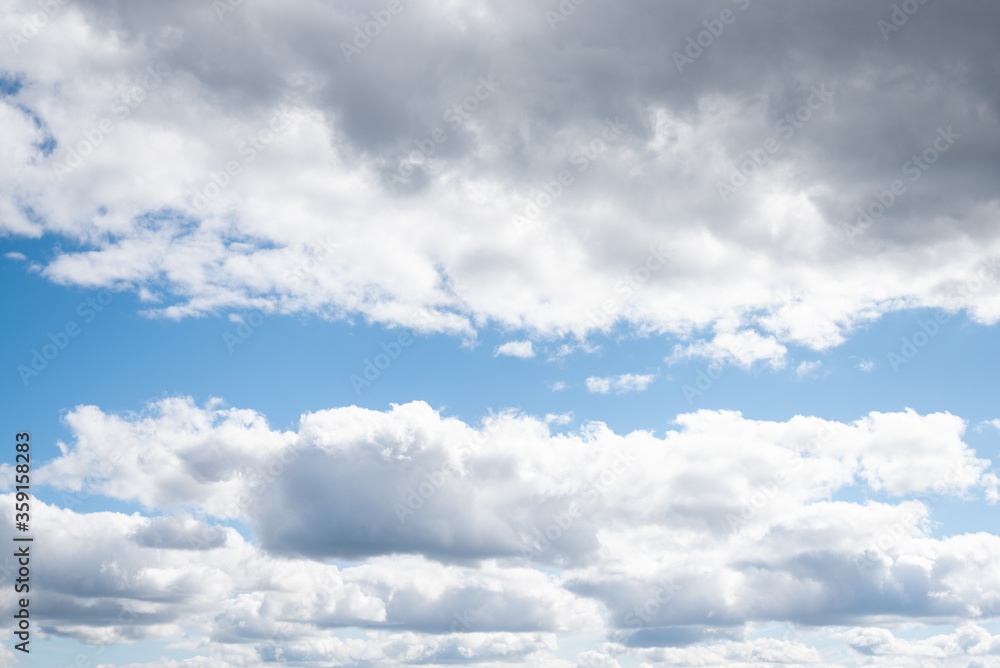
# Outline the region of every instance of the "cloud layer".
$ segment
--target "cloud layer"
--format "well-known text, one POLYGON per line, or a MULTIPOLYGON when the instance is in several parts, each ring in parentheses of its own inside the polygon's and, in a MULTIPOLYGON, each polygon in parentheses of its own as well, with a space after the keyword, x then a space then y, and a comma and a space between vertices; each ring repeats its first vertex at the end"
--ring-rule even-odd
MULTIPOLYGON (((985 532, 934 538, 931 508, 941 498, 963 497, 997 501, 997 479, 989 464, 963 443, 964 421, 950 414, 872 413, 848 424, 798 416, 786 422, 753 421, 726 410, 682 414, 663 438, 644 432, 619 435, 596 422, 568 434, 551 434, 545 420, 507 412, 475 426, 442 416, 420 401, 382 412, 349 407, 304 414, 296 431, 274 431, 258 413, 174 398, 152 404, 145 413, 120 416, 82 405, 65 416, 75 439, 38 472, 39 480, 66 492, 68 509, 43 505, 38 512, 58 547, 39 560, 46 628, 91 642, 178 635, 191 618, 220 646, 259 645, 279 631, 290 652, 327 638, 329 629, 352 626, 376 630, 364 652, 411 632, 420 652, 431 652, 423 633, 515 634, 503 645, 511 652, 547 651, 556 632, 601 632, 620 653, 717 641, 737 644, 716 651, 752 656, 764 650, 746 634, 756 623, 868 626, 915 621, 947 623, 983 622, 1000 612, 1000 537, 985 532), (77 514, 70 508, 86 493, 138 503, 163 517, 109 513, 77 514), (249 522, 253 543, 231 528, 215 525, 220 520, 249 522), (871 500, 840 500, 839 493, 860 485, 871 500), (137 616, 123 627, 120 615, 137 616)), ((433 652, 460 653, 479 636, 435 640, 433 652)), ((323 660, 349 662, 359 657, 329 645, 323 660)), ((791 640, 772 651, 811 653, 791 640)), ((466 659, 487 660, 490 650, 480 647, 466 659)), ((667 661, 671 655, 653 653, 648 660, 667 661)))
POLYGON ((487 326, 519 329, 534 337, 583 336, 619 323, 679 337, 691 353, 782 364, 788 343, 821 349, 840 343, 856 325, 902 307, 965 309, 981 323, 1000 319, 994 259, 998 252, 995 154, 998 142, 997 73, 987 65, 997 38, 995 8, 971 1, 923 5, 895 31, 892 3, 855 0, 820 6, 753 1, 651 6, 594 1, 562 9, 529 3, 400 3, 398 15, 372 3, 171 3, 170 7, 90 1, 59 5, 41 28, 24 28, 39 16, 35 2, 12 0, 0 26, 5 34, 32 35, 12 42, 0 112, 4 128, 0 228, 13 236, 43 237, 62 248, 30 259, 53 282, 137 290, 154 314, 175 317, 247 308, 339 318, 360 315, 379 323, 468 334, 487 326), (729 352, 733 341, 748 343, 741 354, 729 352))

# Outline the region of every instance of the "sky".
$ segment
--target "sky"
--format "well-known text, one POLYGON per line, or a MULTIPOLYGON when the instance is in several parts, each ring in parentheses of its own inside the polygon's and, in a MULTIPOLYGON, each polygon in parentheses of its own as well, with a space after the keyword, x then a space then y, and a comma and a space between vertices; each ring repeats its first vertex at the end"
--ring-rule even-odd
POLYGON ((143 668, 398 666, 601 668, 750 666, 1000 668, 1000 401, 996 347, 1000 307, 1000 69, 1000 7, 975 0, 766 1, 222 0, 1 0, 0 43, 0 435, 0 540, 31 536, 30 592, 17 594, 14 546, 0 564, 0 666, 143 668), (30 433, 30 529, 17 529, 16 437, 30 433), (30 616, 28 653, 14 623, 26 594, 30 616))

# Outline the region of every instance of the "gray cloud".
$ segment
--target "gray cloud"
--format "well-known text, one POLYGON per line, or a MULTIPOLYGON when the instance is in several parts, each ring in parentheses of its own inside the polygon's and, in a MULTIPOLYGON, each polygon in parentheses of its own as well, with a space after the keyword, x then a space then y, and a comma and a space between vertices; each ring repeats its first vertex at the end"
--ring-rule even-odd
POLYGON ((4 103, 30 105, 60 144, 49 157, 36 155, 41 129, 12 124, 11 149, 26 168, 2 176, 20 198, 4 203, 6 230, 19 234, 53 232, 82 241, 92 252, 62 252, 44 270, 58 282, 146 287, 169 299, 151 312, 176 317, 241 306, 338 318, 360 312, 378 322, 469 333, 473 321, 557 336, 598 330, 591 315, 608 295, 622 301, 613 318, 685 339, 757 332, 775 344, 837 345, 860 323, 900 307, 929 306, 967 310, 984 323, 1000 318, 1000 297, 994 284, 963 301, 953 291, 1000 248, 994 225, 998 82, 989 57, 996 41, 996 7, 982 2, 926 3, 884 38, 878 22, 892 19, 892 1, 783 4, 759 0, 702 4, 618 3, 591 0, 551 27, 550 7, 526 2, 438 6, 407 3, 348 61, 343 50, 383 7, 377 3, 243 3, 220 18, 210 4, 80 2, 15 55, 9 67, 25 85, 4 103), (153 62, 173 73, 98 148, 104 159, 85 161, 59 182, 52 173, 106 109, 108 98, 153 62), (238 177, 223 173, 245 138, 254 136, 278 108, 289 112, 289 129, 241 164, 238 177), (668 248, 672 259, 635 290, 614 294, 621 274, 640 266, 650 246, 668 248), (300 281, 290 278, 325 234, 339 244, 334 257, 300 281), (906 189, 858 235, 848 232, 859 216, 896 182, 906 189), (54 40, 83 24, 93 29, 72 63, 59 60, 54 40), (184 211, 186 217, 151 235, 137 216, 153 211, 184 211), (933 148, 940 129, 956 138, 923 172, 907 162, 933 148), (194 194, 213 191, 212 177, 227 182, 205 207, 191 209, 194 194), (159 188, 127 187, 123 174, 155 175, 159 188), (103 39, 121 44, 115 61, 91 55, 103 39), (625 127, 611 142, 600 139, 609 118, 625 127), (721 198, 719 183, 742 181, 747 182, 721 198))

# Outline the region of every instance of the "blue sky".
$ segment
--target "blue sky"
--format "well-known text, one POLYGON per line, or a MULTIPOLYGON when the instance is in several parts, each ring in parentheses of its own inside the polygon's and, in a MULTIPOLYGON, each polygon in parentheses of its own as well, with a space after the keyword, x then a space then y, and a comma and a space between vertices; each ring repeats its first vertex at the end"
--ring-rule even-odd
MULTIPOLYGON (((1000 302, 996 156, 1000 148, 994 17, 976 3, 861 2, 788 6, 767 0, 715 0, 707 3, 575 2, 183 2, 126 8, 103 0, 10 2, 0 18, 8 52, 0 66, 0 233, 2 429, 32 434, 32 654, 18 652, 11 628, 0 629, 0 666, 82 664, 122 668, 510 665, 557 668, 754 665, 1000 668, 1000 408, 995 359, 1000 302)), ((13 460, 0 461, 7 533, 14 533, 13 460)), ((0 606, 10 615, 16 603, 6 570, 0 570, 0 606)))

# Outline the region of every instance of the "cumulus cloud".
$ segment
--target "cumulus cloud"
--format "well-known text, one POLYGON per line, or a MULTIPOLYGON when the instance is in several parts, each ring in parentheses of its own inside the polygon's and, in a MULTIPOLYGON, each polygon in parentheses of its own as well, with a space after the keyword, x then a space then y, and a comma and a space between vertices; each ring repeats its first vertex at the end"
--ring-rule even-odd
POLYGON ((820 653, 814 648, 806 645, 796 639, 761 638, 752 641, 740 642, 733 641, 692 648, 672 648, 636 649, 612 645, 611 650, 619 654, 627 654, 663 665, 700 666, 751 666, 765 664, 785 664, 807 666, 824 665, 820 653))
MULTIPOLYGON (((945 665, 971 665, 988 666, 996 664, 1000 655, 1000 636, 991 635, 987 630, 976 624, 964 624, 951 633, 937 635, 917 640, 910 640, 897 637, 889 629, 873 627, 854 628, 838 634, 854 652, 866 658, 888 657, 897 665, 913 666, 924 665, 928 660, 945 665)), ((872 663, 879 665, 880 661, 868 659, 872 663)))
MULTIPOLYGON (((476 426, 448 418, 417 401, 380 412, 350 406, 304 414, 295 431, 275 430, 256 412, 174 398, 158 401, 142 414, 117 415, 82 406, 65 415, 73 442, 59 444, 62 455, 38 469, 38 480, 70 493, 88 491, 172 514, 158 519, 109 513, 82 516, 47 506, 40 520, 60 534, 45 571, 53 585, 53 626, 66 635, 87 639, 123 637, 114 622, 130 597, 149 602, 137 632, 146 637, 171 636, 185 614, 204 620, 216 641, 239 644, 281 630, 351 625, 420 634, 453 632, 454 612, 468 610, 470 631, 522 634, 601 630, 621 648, 682 647, 702 643, 745 643, 747 624, 767 620, 824 625, 871 625, 888 620, 976 621, 1000 612, 1000 537, 986 533, 933 537, 932 508, 937 499, 994 496, 997 480, 991 466, 962 441, 966 423, 949 413, 871 413, 848 424, 801 416, 782 422, 748 420, 737 412, 704 410, 682 415, 662 438, 642 431, 619 435, 600 423, 586 423, 567 433, 553 435, 546 420, 509 412, 490 416, 476 426), (89 600, 105 588, 120 591, 101 613, 81 622, 89 600), (232 529, 212 525, 219 520, 246 520, 257 542, 250 544, 232 529), (839 501, 833 495, 854 485, 885 500, 839 501), (359 565, 335 569, 329 559, 346 559, 359 565), (114 570, 104 567, 106 553, 119 555, 114 570), (150 600, 169 584, 169 600, 150 600), (102 535, 82 552, 75 544, 102 535), (275 587, 295 571, 294 585, 275 587), (207 591, 193 586, 202 580, 214 583, 207 591), (73 554, 74 569, 58 561, 73 554)), ((723 653, 751 663, 765 651, 812 654, 800 647, 727 645, 723 653)))
MULTIPOLYGON (((964 310, 980 323, 1000 320, 995 258, 1000 254, 994 163, 981 157, 998 148, 997 74, 982 56, 994 43, 995 8, 967 1, 926 7, 902 29, 885 37, 877 24, 892 14, 892 2, 852 0, 828 5, 753 3, 694 62, 681 67, 676 56, 716 13, 710 7, 672 3, 642 10, 606 1, 587 4, 553 30, 545 9, 532 2, 411 4, 357 55, 344 50, 377 5, 255 2, 218 16, 212 5, 193 0, 138 8, 88 0, 61 9, 4 60, 10 82, 0 100, 4 161, 0 173, 0 229, 17 238, 38 238, 54 251, 42 273, 56 283, 108 287, 161 297, 147 312, 170 319, 244 308, 342 318, 360 315, 375 322, 466 335, 486 326, 575 339, 622 324, 682 340, 681 355, 723 355, 744 366, 759 359, 781 366, 789 343, 821 350, 841 343, 855 327, 895 310, 916 307, 964 310), (746 342, 744 353, 730 352, 735 340, 746 342)), ((0 27, 16 36, 40 9, 32 0, 12 0, 0 27)))
POLYGON ((623 374, 618 376, 606 377, 588 377, 585 382, 589 392, 594 393, 607 394, 611 392, 618 394, 644 391, 656 379, 656 374, 623 374))
POLYGON ((498 346, 495 351, 494 356, 498 356, 502 355, 523 358, 530 358, 535 356, 535 352, 531 341, 510 341, 498 346))
MULTIPOLYGON (((374 636, 389 644, 436 647, 443 657, 465 646, 479 648, 465 660, 518 656, 552 645, 543 632, 593 630, 600 627, 597 605, 560 587, 557 579, 533 569, 482 564, 475 566, 444 565, 417 557, 376 558, 358 566, 342 568, 312 560, 276 558, 247 541, 232 528, 208 526, 184 517, 149 518, 110 512, 81 514, 37 501, 32 505, 37 522, 46 527, 49 549, 32 557, 33 613, 43 620, 50 633, 96 644, 182 636, 184 626, 203 628, 216 644, 263 646, 280 638, 289 643, 288 652, 324 639, 324 630, 349 626, 412 632, 409 642, 395 634, 374 636), (445 634, 438 643, 421 638, 423 633, 445 634)), ((343 664, 365 646, 341 647, 343 664)), ((13 592, 4 592, 4 607, 12 605, 13 592)), ((2 498, 13 509, 12 494, 2 498)))

